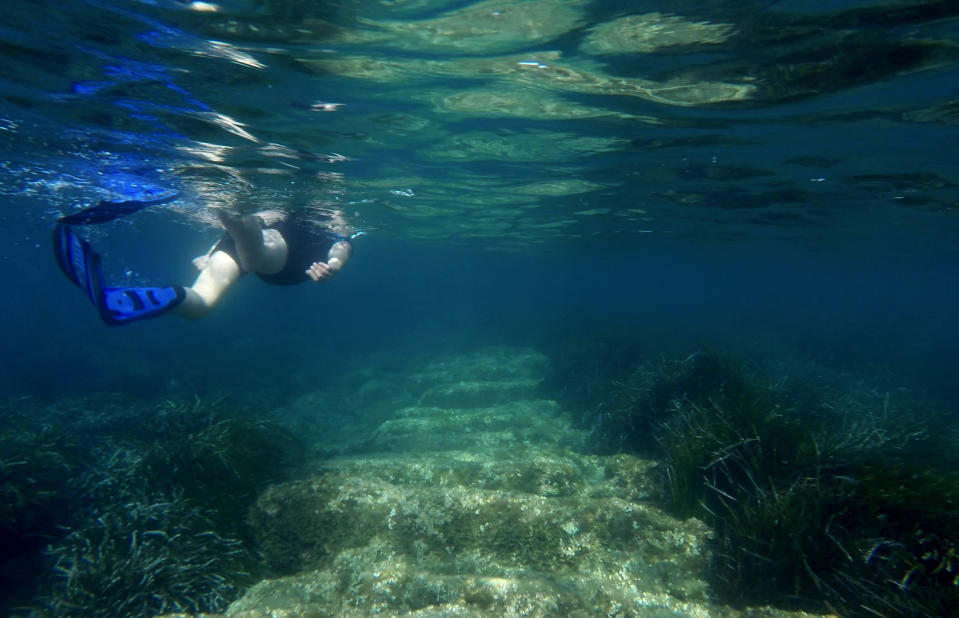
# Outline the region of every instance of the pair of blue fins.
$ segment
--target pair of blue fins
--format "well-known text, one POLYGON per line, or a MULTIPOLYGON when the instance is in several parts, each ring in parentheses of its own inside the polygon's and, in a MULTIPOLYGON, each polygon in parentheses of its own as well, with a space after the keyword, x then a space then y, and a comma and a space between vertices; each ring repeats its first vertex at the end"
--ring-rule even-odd
POLYGON ((103 223, 134 213, 148 206, 170 202, 178 197, 178 192, 173 190, 148 192, 142 199, 118 200, 103 200, 96 205, 58 219, 53 234, 53 248, 57 263, 67 278, 82 289, 97 309, 102 320, 108 325, 116 326, 159 316, 172 310, 186 298, 186 292, 182 286, 150 287, 117 287, 105 285, 102 278, 101 259, 88 242, 74 233, 73 226, 103 223))

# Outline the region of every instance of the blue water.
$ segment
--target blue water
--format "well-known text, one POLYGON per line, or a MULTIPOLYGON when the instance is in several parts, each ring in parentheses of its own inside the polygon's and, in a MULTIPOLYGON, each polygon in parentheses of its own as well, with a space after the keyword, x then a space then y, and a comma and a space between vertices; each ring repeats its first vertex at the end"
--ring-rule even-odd
POLYGON ((955 361, 959 348, 959 179, 959 8, 953 2, 669 2, 518 2, 415 1, 261 2, 225 0, 210 6, 173 0, 5 1, 0 29, 0 278, 5 306, 0 331, 0 395, 48 400, 114 391, 142 397, 268 392, 276 398, 313 387, 378 353, 399 357, 499 343, 555 349, 565 340, 603 336, 636 343, 647 354, 684 354, 704 344, 749 354, 799 358, 959 406, 955 361), (220 237, 210 206, 249 212, 265 207, 336 210, 360 231, 351 263, 332 284, 279 288, 245 277, 210 317, 194 323, 167 316, 117 329, 102 325, 88 300, 58 272, 48 239, 56 218, 106 199, 135 199, 156 190, 179 190, 178 199, 81 232, 101 252, 110 284, 189 284, 195 274, 190 262, 220 237), (596 48, 602 24, 667 10, 672 17, 661 36, 684 35, 635 49, 596 48))
POLYGON ((955 106, 954 20, 946 7, 908 10, 884 3, 799 4, 687 6, 687 22, 731 24, 734 33, 723 43, 669 45, 643 53, 590 55, 580 51, 592 25, 653 11, 651 2, 626 11, 614 4, 557 3, 571 14, 566 28, 529 43, 522 28, 498 38, 456 21, 451 34, 434 41, 407 33, 361 37, 416 20, 432 23, 469 3, 418 3, 385 8, 374 3, 296 4, 222 3, 214 13, 171 2, 8 3, 2 80, 3 282, 10 295, 4 325, 6 390, 32 395, 39 375, 66 374, 52 388, 113 387, 133 353, 160 382, 170 377, 163 359, 198 359, 178 368, 180 381, 213 371, 226 381, 265 358, 323 356, 323 350, 362 351, 421 346, 449 338, 548 340, 614 322, 637 338, 666 330, 688 340, 744 341, 761 337, 838 361, 886 363, 949 388, 948 362, 956 340, 955 106), (219 234, 202 216, 211 204, 249 212, 265 206, 336 208, 362 230, 348 274, 326 289, 274 289, 244 280, 213 317, 199 324, 154 322, 115 332, 101 326, 83 297, 62 280, 50 257, 47 235, 55 218, 102 199, 138 196, 147 186, 181 190, 180 200, 90 232, 113 282, 189 283, 191 258, 206 251, 219 234), (718 82, 757 87, 741 100, 677 105, 626 94, 612 82, 619 76, 654 82, 718 82), (449 109, 448 97, 500 95, 506 103, 449 109), (262 342, 244 350, 239 368, 227 362, 238 339, 262 342), (581 76, 558 81, 541 76, 561 68, 581 76), (93 377, 84 375, 91 355, 103 359, 93 377), (341 104, 326 112, 310 109, 318 102, 341 104), (64 353, 76 369, 63 372, 64 353))

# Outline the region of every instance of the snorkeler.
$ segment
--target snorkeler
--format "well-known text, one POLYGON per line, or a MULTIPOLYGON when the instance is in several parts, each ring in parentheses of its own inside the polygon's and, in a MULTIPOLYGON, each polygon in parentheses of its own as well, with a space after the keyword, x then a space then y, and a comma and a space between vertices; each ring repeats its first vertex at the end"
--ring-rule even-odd
POLYGON ((266 282, 277 285, 291 285, 306 281, 323 282, 330 280, 351 259, 352 247, 348 237, 328 231, 321 231, 312 223, 303 218, 271 210, 243 217, 218 209, 218 216, 227 233, 205 255, 195 259, 194 264, 200 272, 192 286, 140 287, 109 287, 102 283, 100 257, 87 242, 74 233, 69 225, 102 222, 130 213, 129 204, 102 202, 85 211, 59 219, 53 235, 54 252, 59 266, 66 276, 83 290, 98 309, 101 319, 109 325, 118 325, 171 313, 190 319, 197 319, 209 313, 233 284, 246 272, 253 272, 266 282))
POLYGON ((240 216, 219 209, 218 215, 227 232, 206 255, 195 259, 194 264, 201 271, 193 285, 185 290, 185 297, 175 312, 181 316, 194 319, 202 317, 214 307, 226 291, 246 272, 256 273, 260 279, 275 285, 291 285, 307 281, 324 282, 333 278, 349 260, 352 254, 352 246, 347 237, 328 232, 320 233, 311 222, 276 211, 265 211, 254 215, 240 216))

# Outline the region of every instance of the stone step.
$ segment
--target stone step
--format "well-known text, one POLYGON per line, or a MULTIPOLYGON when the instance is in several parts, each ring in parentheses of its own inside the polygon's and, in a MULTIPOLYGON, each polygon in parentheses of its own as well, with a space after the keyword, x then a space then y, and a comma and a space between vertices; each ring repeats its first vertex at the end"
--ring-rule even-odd
MULTIPOLYGON (((358 475, 349 468, 340 471, 332 470, 309 479, 275 486, 262 493, 250 515, 261 551, 271 566, 284 573, 329 568, 343 551, 374 546, 384 552, 406 556, 414 563, 438 572, 487 575, 526 568, 557 572, 619 569, 625 561, 658 565, 649 581, 641 581, 643 573, 634 574, 637 587, 653 591, 669 571, 697 573, 705 566, 702 548, 707 531, 697 520, 677 521, 652 506, 615 497, 593 497, 589 500, 474 487, 395 484, 376 478, 374 473, 358 475)), ((562 481, 545 478, 562 488, 562 481)))
POLYGON ((540 380, 525 378, 521 379, 477 380, 468 380, 434 383, 423 390, 419 398, 420 405, 438 407, 467 408, 484 407, 524 399, 535 398, 540 385, 540 380))
MULTIPOLYGON (((525 349, 488 347, 475 353, 434 360, 399 376, 372 374, 343 389, 345 408, 367 410, 372 436, 354 441, 338 452, 366 453, 324 460, 304 479, 272 486, 262 493, 249 514, 261 554, 280 577, 258 583, 227 608, 226 618, 306 618, 387 616, 496 618, 510 616, 586 618, 597 616, 699 618, 703 616, 738 618, 756 614, 713 604, 703 576, 709 566, 708 529, 696 519, 676 520, 652 505, 661 483, 657 464, 627 455, 582 455, 585 432, 574 429, 555 402, 537 398, 536 393, 549 365, 544 355, 525 349)), ((800 616, 762 607, 762 616, 800 616)))
POLYGON ((473 451, 497 449, 516 449, 530 444, 550 441, 554 437, 549 431, 533 429, 480 432, 469 432, 456 435, 442 436, 429 436, 421 433, 402 435, 393 434, 378 435, 372 440, 348 452, 365 452, 369 453, 390 452, 426 452, 469 449, 473 451))
POLYGON ((586 432, 571 430, 554 402, 546 400, 529 400, 512 402, 490 407, 465 409, 418 406, 399 410, 393 418, 382 423, 364 447, 365 452, 388 451, 431 451, 472 449, 483 450, 513 446, 520 447, 532 443, 573 448, 580 447, 586 440, 586 432))
MULTIPOLYGON (((415 618, 496 618, 507 616, 590 618, 597 616, 627 616, 688 618, 719 615, 706 599, 703 585, 680 589, 686 581, 670 581, 668 577, 660 579, 659 591, 641 591, 630 577, 631 573, 651 570, 649 566, 627 561, 620 565, 619 576, 611 579, 599 573, 554 574, 527 570, 488 575, 452 574, 417 569, 398 556, 369 555, 357 551, 353 557, 345 553, 332 569, 260 582, 229 608, 226 618, 365 618, 376 615, 415 618)), ((728 609, 721 614, 725 618, 736 618, 747 615, 728 609)), ((785 618, 789 613, 767 610, 762 616, 785 618)))
POLYGON ((471 353, 457 355, 426 363, 407 377, 407 383, 414 388, 427 388, 439 383, 452 383, 464 381, 495 381, 528 380, 540 382, 547 373, 550 363, 548 358, 541 353, 528 349, 499 346, 488 346, 471 353))
POLYGON ((603 456, 589 455, 534 445, 520 451, 512 448, 476 452, 455 450, 420 453, 377 454, 352 457, 345 456, 325 461, 313 472, 313 476, 337 475, 343 477, 363 477, 413 489, 425 486, 436 488, 458 487, 524 493, 547 497, 579 496, 585 498, 617 497, 629 501, 648 501, 661 492, 661 479, 658 464, 628 455, 603 456))
POLYGON ((554 419, 560 416, 562 410, 555 401, 543 399, 521 399, 484 406, 480 408, 464 408, 445 406, 420 405, 404 407, 395 411, 393 416, 397 419, 419 419, 442 422, 448 419, 469 419, 486 415, 511 416, 516 418, 517 422, 521 422, 523 418, 536 417, 554 419))

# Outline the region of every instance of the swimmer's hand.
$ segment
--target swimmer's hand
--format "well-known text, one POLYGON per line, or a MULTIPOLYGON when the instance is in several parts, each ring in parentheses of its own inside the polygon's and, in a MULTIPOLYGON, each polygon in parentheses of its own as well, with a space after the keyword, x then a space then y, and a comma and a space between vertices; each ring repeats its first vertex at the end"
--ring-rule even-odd
POLYGON ((314 282, 323 282, 332 279, 336 273, 340 270, 340 265, 339 261, 334 259, 328 263, 320 262, 315 262, 305 272, 314 282))
POLYGON ((314 282, 323 282, 332 279, 335 274, 340 271, 350 258, 352 251, 352 247, 348 241, 341 240, 333 244, 328 253, 328 258, 326 262, 314 262, 305 272, 314 282))

